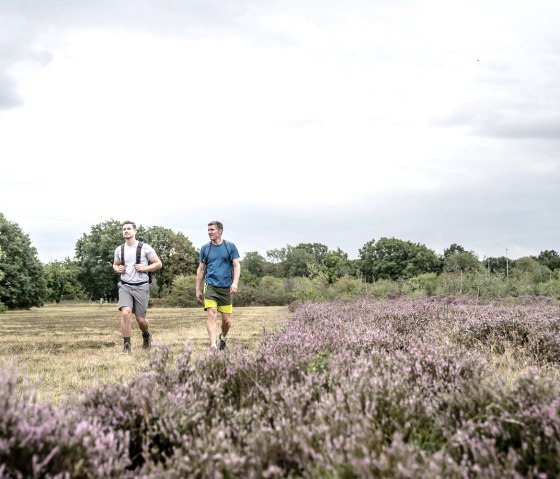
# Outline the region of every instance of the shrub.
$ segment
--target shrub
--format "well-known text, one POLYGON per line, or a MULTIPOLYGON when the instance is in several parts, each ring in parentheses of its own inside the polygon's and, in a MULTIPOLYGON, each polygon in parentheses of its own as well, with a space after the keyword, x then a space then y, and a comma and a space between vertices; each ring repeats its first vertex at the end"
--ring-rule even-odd
POLYGON ((36 404, 31 396, 17 396, 15 377, 4 374, 0 380, 0 477, 244 477, 248 478, 321 477, 558 477, 560 473, 560 386, 535 370, 507 379, 491 368, 490 358, 510 344, 539 361, 551 361, 557 353, 552 344, 558 342, 557 306, 535 298, 519 297, 513 305, 499 300, 432 297, 414 300, 398 298, 392 301, 361 298, 318 303, 302 302, 282 331, 266 335, 256 351, 231 350, 224 354, 193 357, 188 349, 172 365, 168 348, 154 348, 149 370, 125 383, 106 385, 90 392, 63 412, 53 406, 36 404))

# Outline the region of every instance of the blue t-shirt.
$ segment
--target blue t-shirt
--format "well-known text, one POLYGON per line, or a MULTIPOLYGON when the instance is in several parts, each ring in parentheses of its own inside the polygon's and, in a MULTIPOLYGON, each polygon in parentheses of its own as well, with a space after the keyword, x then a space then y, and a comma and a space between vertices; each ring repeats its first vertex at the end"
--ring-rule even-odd
POLYGON ((200 253, 200 261, 206 264, 206 273, 205 282, 210 285, 221 288, 229 288, 233 281, 233 265, 231 260, 240 258, 240 256, 235 244, 228 241, 223 240, 220 245, 208 243, 202 246, 200 253))

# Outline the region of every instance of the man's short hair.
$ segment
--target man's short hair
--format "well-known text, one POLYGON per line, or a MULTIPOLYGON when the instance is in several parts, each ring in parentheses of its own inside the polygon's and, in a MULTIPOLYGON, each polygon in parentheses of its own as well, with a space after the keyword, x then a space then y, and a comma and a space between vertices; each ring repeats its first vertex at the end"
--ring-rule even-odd
POLYGON ((223 224, 221 222, 217 221, 212 221, 207 225, 210 226, 216 226, 219 230, 223 231, 223 224))
POLYGON ((130 220, 126 220, 121 223, 121 227, 122 227, 126 224, 131 224, 135 231, 137 228, 135 222, 130 220))

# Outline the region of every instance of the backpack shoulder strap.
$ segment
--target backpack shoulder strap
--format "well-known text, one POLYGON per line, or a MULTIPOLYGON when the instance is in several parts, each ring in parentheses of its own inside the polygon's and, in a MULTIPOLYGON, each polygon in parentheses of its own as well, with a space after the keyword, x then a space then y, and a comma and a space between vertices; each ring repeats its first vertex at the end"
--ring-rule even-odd
POLYGON ((125 261, 124 252, 125 244, 121 245, 121 255, 120 262, 121 260, 121 265, 125 265, 125 261))
POLYGON ((143 242, 139 242, 137 246, 136 255, 136 264, 140 264, 141 262, 141 251, 143 246, 143 242))
POLYGON ((233 260, 231 252, 227 245, 227 241, 224 239, 223 241, 227 252, 228 254, 230 263, 232 263, 233 260))
POLYGON ((212 246, 212 242, 211 241, 207 243, 208 248, 206 253, 206 257, 204 259, 203 257, 202 263, 204 263, 206 265, 208 261, 210 250, 212 246))

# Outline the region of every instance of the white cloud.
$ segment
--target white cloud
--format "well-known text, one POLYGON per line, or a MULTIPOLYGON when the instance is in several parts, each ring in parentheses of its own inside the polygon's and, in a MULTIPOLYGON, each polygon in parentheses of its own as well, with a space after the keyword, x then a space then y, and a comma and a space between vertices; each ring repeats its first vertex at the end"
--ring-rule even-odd
POLYGON ((554 2, 472 2, 460 5, 443 2, 323 2, 264 2, 241 1, 188 4, 170 0, 158 3, 67 2, 3 2, 0 72, 0 117, 2 172, 0 179, 1 212, 31 233, 44 260, 72 255, 76 239, 92 225, 108 219, 133 216, 142 224, 179 228, 197 244, 205 240, 205 223, 219 217, 237 234, 240 250, 261 250, 309 241, 339 246, 353 256, 371 237, 392 236, 418 241, 440 251, 454 241, 488 256, 497 254, 508 245, 527 255, 555 247, 558 219, 555 188, 560 178, 558 167, 559 95, 557 85, 560 63, 557 27, 560 11, 554 2))

